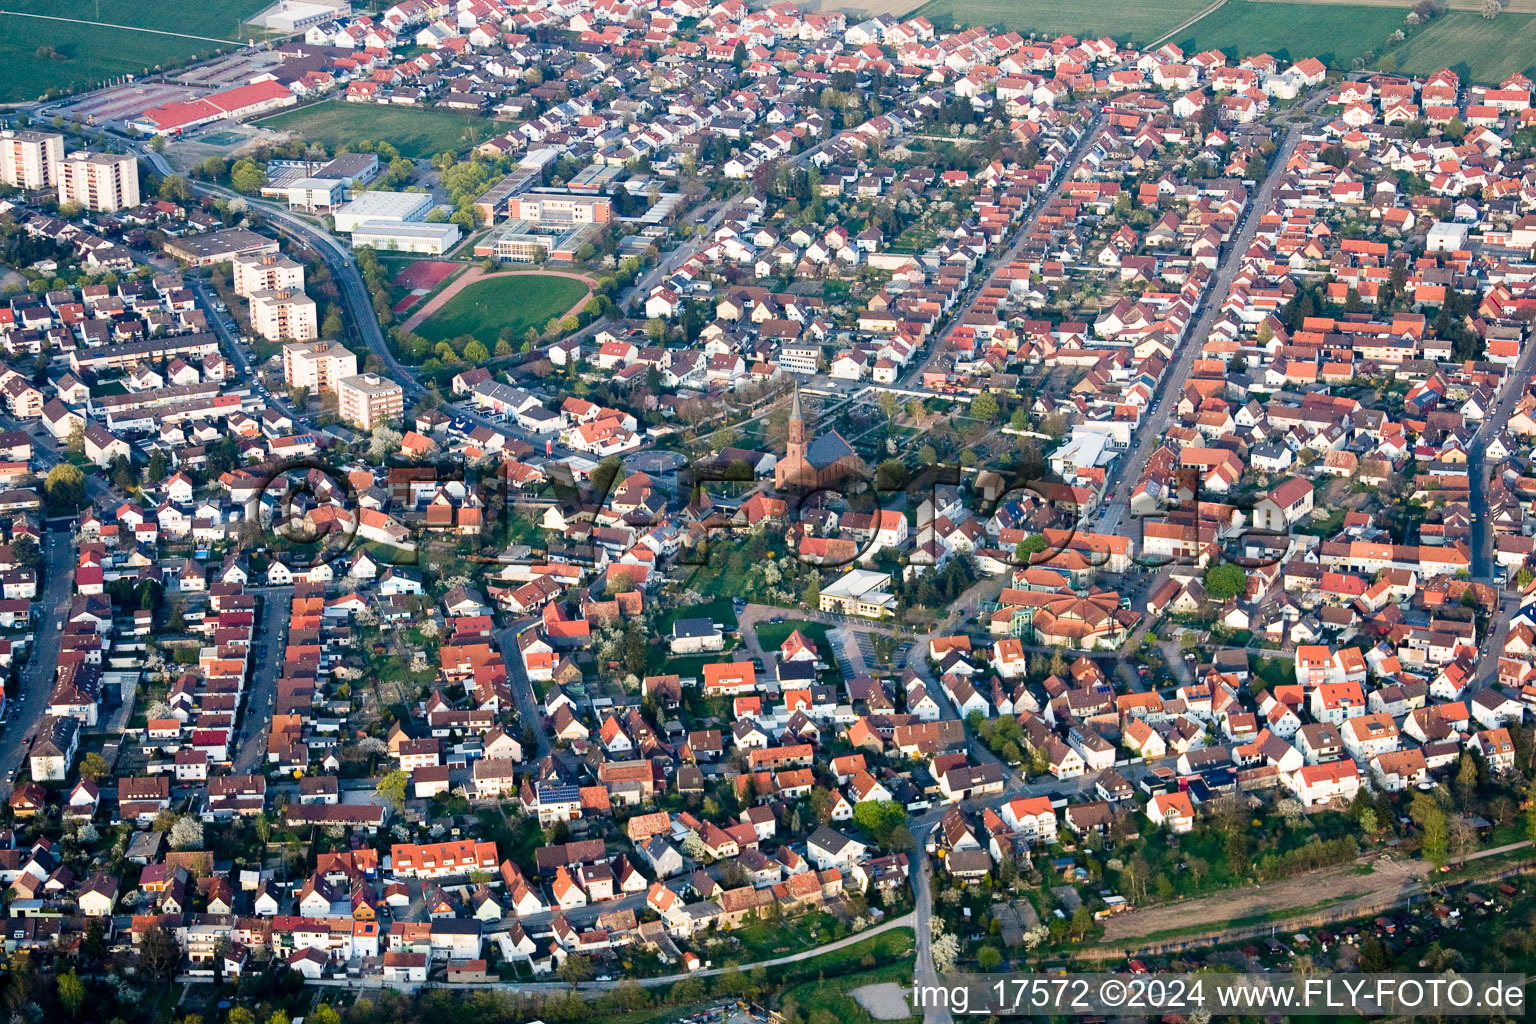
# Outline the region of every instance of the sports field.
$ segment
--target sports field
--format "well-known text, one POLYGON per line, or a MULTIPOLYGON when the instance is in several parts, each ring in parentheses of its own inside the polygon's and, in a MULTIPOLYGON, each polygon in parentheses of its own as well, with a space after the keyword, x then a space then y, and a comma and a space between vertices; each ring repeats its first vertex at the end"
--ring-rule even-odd
POLYGON ((1536 62, 1536 15, 1505 12, 1492 21, 1472 12, 1452 11, 1432 21, 1404 43, 1388 52, 1398 61, 1397 71, 1425 76, 1447 66, 1457 71, 1464 80, 1495 84, 1514 72, 1528 72, 1536 62))
POLYGON ((1403 26, 1406 10, 1395 7, 1353 7, 1336 4, 1265 2, 1250 0, 1230 0, 1224 5, 1179 34, 1173 41, 1188 53, 1217 48, 1236 58, 1266 52, 1285 61, 1316 57, 1333 67, 1347 67, 1356 56, 1380 47, 1394 30, 1403 26))
POLYGON ((461 152, 491 136, 495 127, 491 121, 478 115, 368 103, 353 103, 331 100, 284 112, 254 123, 259 127, 300 133, 307 140, 324 144, 332 153, 343 144, 389 142, 407 159, 429 157, 446 151, 461 152))
POLYGON ((77 92, 125 74, 139 75, 157 66, 209 55, 221 46, 219 41, 245 40, 253 30, 240 31, 242 21, 268 6, 268 0, 208 0, 195 4, 166 0, 102 0, 99 6, 92 0, 6 0, 0 19, 0 64, 7 72, 0 80, 0 101, 32 100, 51 92, 77 92), (156 29, 163 33, 132 31, 132 27, 156 29), (21 15, 47 15, 46 19, 21 15))
POLYGON ((1155 3, 1126 0, 961 0, 931 0, 912 14, 926 16, 937 28, 944 29, 951 25, 996 27, 1044 37, 1053 37, 1066 33, 1082 38, 1094 38, 1108 34, 1122 43, 1146 44, 1210 5, 1210 0, 1165 0, 1155 3))
POLYGON ((514 336, 521 336, 530 326, 542 330, 550 318, 565 315, 588 293, 587 285, 573 278, 541 274, 517 274, 474 281, 455 294, 413 330, 422 337, 434 342, 469 335, 492 347, 505 327, 511 326, 514 336))

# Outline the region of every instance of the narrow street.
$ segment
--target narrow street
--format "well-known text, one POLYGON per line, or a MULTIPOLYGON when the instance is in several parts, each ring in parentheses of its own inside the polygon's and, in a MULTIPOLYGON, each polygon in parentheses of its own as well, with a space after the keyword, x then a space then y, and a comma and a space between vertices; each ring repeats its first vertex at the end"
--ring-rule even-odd
POLYGON ((1095 110, 1092 119, 1063 162, 1055 180, 1036 200, 1029 213, 1013 229, 1005 245, 986 258, 976 274, 967 298, 951 315, 948 324, 939 336, 933 339, 926 357, 916 363, 901 377, 901 387, 912 387, 943 353, 949 340, 966 315, 974 309, 976 303, 997 270, 1008 265, 1016 253, 1029 239, 1031 229, 1040 215, 1053 201, 1067 182, 1071 180, 1082 157, 1102 135, 1105 128, 1100 111, 1095 110))
MULTIPOLYGON (((510 623, 496 634, 496 641, 507 669, 508 681, 524 725, 534 733, 538 759, 548 755, 554 746, 544 718, 543 711, 532 684, 526 674, 517 642, 517 635, 536 621, 532 616, 510 623)), ((524 750, 525 760, 533 760, 533 752, 524 750)))
POLYGON ((1159 380, 1147 418, 1137 427, 1135 446, 1120 455, 1116 482, 1106 491, 1094 531, 1123 537, 1131 518, 1129 510, 1130 491, 1139 480, 1139 467, 1143 467, 1172 424, 1178 398, 1227 295, 1256 234, 1261 216, 1270 207, 1275 191, 1284 176, 1284 169, 1300 140, 1301 126, 1292 126, 1272 159, 1268 174, 1244 210, 1238 230, 1228 244, 1202 298, 1201 312, 1183 335, 1173 361, 1159 380))
POLYGON ((258 768, 265 753, 275 701, 276 682, 280 675, 284 661, 285 636, 292 606, 293 591, 291 587, 259 589, 261 616, 257 637, 258 648, 252 653, 256 667, 246 696, 237 743, 237 753, 232 766, 235 774, 251 773, 258 768))
MULTIPOLYGON (((43 717, 56 673, 61 643, 62 625, 69 611, 75 553, 72 527, 48 530, 43 544, 44 578, 42 591, 33 604, 38 613, 34 621, 34 641, 25 666, 21 671, 19 691, 7 703, 7 721, 0 735, 0 769, 19 773, 26 755, 29 738, 43 717)), ((3 784, 4 792, 9 796, 16 775, 8 775, 3 784)))

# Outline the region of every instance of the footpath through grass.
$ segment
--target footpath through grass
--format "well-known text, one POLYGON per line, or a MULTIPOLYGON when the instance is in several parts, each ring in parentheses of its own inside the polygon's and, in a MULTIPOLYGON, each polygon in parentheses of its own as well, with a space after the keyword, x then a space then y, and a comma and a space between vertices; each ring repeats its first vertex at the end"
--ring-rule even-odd
POLYGON ((468 335, 491 347, 509 326, 513 337, 520 338, 530 327, 542 330, 550 318, 564 315, 586 295, 588 288, 578 280, 558 275, 530 275, 484 278, 467 286, 417 327, 416 333, 432 342, 468 335))

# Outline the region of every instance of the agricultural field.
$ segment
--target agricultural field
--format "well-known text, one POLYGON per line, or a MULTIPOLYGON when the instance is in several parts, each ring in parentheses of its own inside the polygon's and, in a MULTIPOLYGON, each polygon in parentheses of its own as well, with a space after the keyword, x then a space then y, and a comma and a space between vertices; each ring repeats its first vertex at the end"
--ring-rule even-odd
POLYGON ((994 27, 1047 37, 1070 33, 1081 38, 1108 35, 1124 43, 1145 44, 1168 32, 1209 5, 1210 0, 1166 0, 1160 4, 1097 0, 999 0, 931 0, 912 14, 925 16, 941 31, 952 25, 994 27))
POLYGON ((1404 43, 1387 52, 1397 63, 1396 71, 1425 76, 1447 66, 1457 71, 1464 80, 1495 84, 1514 72, 1529 72, 1536 63, 1536 15, 1506 12, 1491 21, 1471 12, 1453 11, 1432 21, 1404 43))
POLYGON ((504 328, 511 327, 513 337, 519 337, 530 327, 542 330, 549 318, 564 315, 587 294, 587 286, 575 279, 551 275, 528 274, 490 278, 472 283, 456 294, 415 329, 416 333, 432 342, 469 335, 489 346, 494 346, 504 328))
POLYGON ((478 115, 386 105, 326 101, 281 113, 254 123, 259 127, 280 131, 296 132, 309 141, 320 143, 333 153, 339 146, 387 141, 408 159, 427 158, 446 151, 461 152, 494 134, 494 124, 489 120, 478 115))
POLYGON ((1216 48, 1235 58, 1265 52, 1287 61, 1316 56, 1332 67, 1348 67, 1353 58, 1382 46, 1393 31, 1403 26, 1406 10, 1400 7, 1355 7, 1323 3, 1259 2, 1252 0, 1230 0, 1224 5, 1176 36, 1173 41, 1187 53, 1216 48))
POLYGON ((82 91, 107 80, 211 55, 214 51, 250 37, 255 30, 241 28, 243 21, 268 6, 267 0, 216 0, 191 6, 168 0, 102 0, 99 6, 92 0, 10 0, 0 16, 0 63, 8 71, 0 85, 0 101, 29 101, 44 95, 82 91), (28 14, 47 15, 47 19, 23 16, 28 14))

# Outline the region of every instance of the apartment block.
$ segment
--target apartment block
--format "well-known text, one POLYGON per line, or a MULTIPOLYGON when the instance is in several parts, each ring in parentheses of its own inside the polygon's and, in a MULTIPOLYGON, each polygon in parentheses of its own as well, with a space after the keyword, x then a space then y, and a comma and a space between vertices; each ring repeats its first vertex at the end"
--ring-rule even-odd
POLYGON ((337 382, 338 414, 344 420, 363 430, 370 430, 379 423, 398 421, 403 415, 403 389, 399 384, 371 373, 343 377, 337 382))
POLYGON ((253 330, 272 342, 282 339, 305 341, 318 337, 316 303, 305 294, 288 289, 273 289, 254 293, 250 298, 250 317, 253 330))
POLYGON ((64 158, 63 136, 58 134, 26 131, 0 131, 0 180, 11 186, 32 190, 55 187, 59 183, 60 166, 64 158))
POLYGON ((357 375, 356 355, 336 341, 316 341, 284 345, 283 360, 285 382, 291 387, 305 387, 316 393, 335 389, 341 379, 357 375))
POLYGON ((283 290, 302 291, 304 287, 304 266, 286 255, 265 253, 256 255, 238 256, 232 262, 232 282, 236 294, 248 299, 258 292, 283 290))
POLYGON ((136 206, 140 203, 138 167, 136 158, 126 154, 94 154, 79 152, 72 154, 59 165, 59 200, 61 204, 76 203, 87 209, 102 212, 111 212, 136 206))

